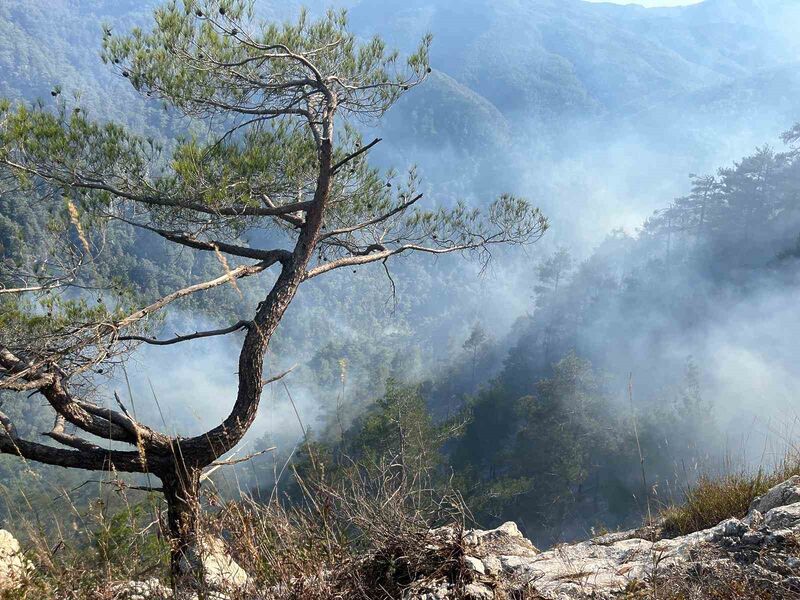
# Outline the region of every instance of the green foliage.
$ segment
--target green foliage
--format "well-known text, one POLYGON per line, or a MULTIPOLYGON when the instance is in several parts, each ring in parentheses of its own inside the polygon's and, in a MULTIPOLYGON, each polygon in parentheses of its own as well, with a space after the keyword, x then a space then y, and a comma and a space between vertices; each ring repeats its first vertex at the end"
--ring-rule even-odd
POLYGON ((463 485, 475 486, 467 492, 467 499, 479 518, 493 521, 512 516, 525 522, 537 523, 537 528, 559 522, 572 502, 580 500, 581 488, 598 465, 610 460, 620 452, 619 441, 625 430, 623 423, 614 414, 603 377, 597 374, 588 362, 572 354, 555 363, 551 377, 538 382, 535 394, 513 399, 509 398, 500 381, 479 396, 470 407, 471 418, 464 435, 453 450, 453 461, 463 485))
POLYGON ((568 276, 573 266, 573 260, 569 252, 566 248, 561 248, 549 257, 543 260, 537 268, 537 274, 540 284, 534 289, 540 294, 550 291, 557 293, 560 282, 568 276))
MULTIPOLYGON (((385 394, 369 405, 345 430, 340 421, 332 421, 331 426, 340 430, 318 437, 307 437, 294 462, 294 469, 300 481, 321 481, 334 486, 362 471, 375 475, 388 465, 397 467, 413 476, 429 478, 436 484, 444 484, 447 474, 442 470, 444 458, 442 451, 445 444, 459 435, 463 424, 461 420, 454 419, 439 423, 434 421, 419 387, 388 379, 385 394)), ((289 490, 290 497, 298 498, 299 490, 289 490)))
POLYGON ((434 424, 418 387, 404 386, 393 380, 388 380, 385 395, 377 400, 356 422, 344 439, 343 454, 364 463, 379 463, 382 458, 400 457, 415 471, 421 472, 435 468, 440 460, 439 450, 444 443, 452 434, 450 427, 434 424))
MULTIPOLYGON (((157 498, 151 497, 141 502, 127 506, 109 515, 96 516, 97 523, 90 533, 93 547, 97 553, 100 564, 117 565, 123 566, 130 560, 131 552, 135 549, 137 561, 141 564, 157 567, 167 564, 169 557, 169 548, 165 539, 158 535, 158 523, 153 520, 157 516, 159 505, 157 498)), ((96 510, 106 513, 106 507, 95 505, 96 510)))
MULTIPOLYGON (((599 384, 601 370, 635 363, 637 332, 661 337, 669 327, 692 331, 716 302, 715 292, 696 284, 697 270, 716 279, 735 279, 746 264, 745 283, 772 269, 788 273, 795 257, 797 156, 763 151, 719 174, 693 178, 691 194, 655 216, 637 237, 614 233, 584 264, 574 265, 554 254, 530 280, 539 293, 534 319, 522 319, 515 331, 522 338, 512 347, 497 382, 486 381, 505 349, 500 344, 486 349, 487 361, 476 369, 476 345, 470 343, 473 365, 452 381, 434 382, 442 396, 428 397, 431 413, 451 413, 482 384, 486 387, 470 405, 472 419, 465 437, 425 456, 440 464, 452 456, 459 464, 457 476, 482 522, 503 518, 523 519, 530 529, 568 519, 553 502, 593 502, 599 514, 608 507, 627 517, 641 509, 631 497, 642 496, 629 423, 608 407, 610 393, 599 384), (690 283, 697 295, 688 301, 673 292, 690 283), (591 359, 595 367, 582 366, 577 356, 591 359), (588 407, 588 412, 575 414, 575 406, 588 407), (558 363, 566 355, 573 363, 558 363)), ((124 130, 95 121, 103 107, 127 122, 134 110, 123 111, 118 85, 94 85, 90 107, 82 101, 46 114, 26 108, 24 122, 16 106, 6 102, 0 109, 17 127, 9 134, 38 152, 64 152, 63 170, 87 163, 105 169, 122 187, 152 183, 149 176, 169 174, 153 186, 165 195, 186 194, 206 206, 220 207, 228 200, 259 207, 260 193, 282 181, 286 199, 306 194, 312 156, 309 132, 274 123, 218 142, 201 133, 183 131, 167 161, 137 128, 124 130), (109 157, 131 166, 116 171, 109 157), (94 96, 111 89, 99 103, 94 96)), ((308 338, 336 338, 336 342, 314 351, 311 365, 319 377, 313 397, 324 397, 340 386, 341 360, 347 360, 349 395, 343 426, 336 422, 339 410, 329 409, 331 431, 346 429, 343 442, 321 443, 311 451, 325 464, 351 454, 371 458, 398 452, 397 429, 393 428, 392 403, 402 403, 424 431, 432 427, 399 392, 381 409, 377 404, 351 428, 352 416, 388 376, 402 372, 395 364, 410 346, 437 346, 429 330, 451 327, 444 309, 420 316, 430 274, 422 267, 413 271, 415 288, 402 293, 396 319, 386 318, 383 297, 371 302, 382 283, 364 276, 316 284, 276 340, 275 355, 309 355, 308 338), (409 315, 420 319, 414 330, 409 315)), ((258 42, 296 43, 298 35, 322 43, 340 34, 341 14, 330 14, 319 22, 307 18, 261 30, 232 32, 234 20, 249 16, 247 3, 176 2, 161 10, 157 29, 128 37, 106 36, 104 56, 147 96, 171 100, 189 115, 197 115, 193 94, 239 103, 246 95, 240 82, 194 68, 203 61, 250 60, 260 50, 238 42, 245 32, 258 42), (188 50, 186 64, 169 65, 163 58, 166 43, 188 50), (213 34, 211 19, 221 22, 229 33, 213 34)), ((514 47, 530 68, 508 71, 490 52, 458 56, 459 66, 472 84, 504 108, 552 114, 617 102, 613 93, 587 90, 567 60, 514 47)), ((648 470, 662 482, 699 437, 713 437, 709 406, 700 395, 700 363, 675 392, 654 392, 637 414, 648 470)), ((495 106, 443 75, 443 82, 422 105, 411 105, 396 118, 394 133, 429 134, 436 140, 459 139, 468 150, 506 132, 507 123, 495 106), (488 130, 473 136, 475 121, 488 130)), ((119 279, 150 298, 222 271, 216 260, 175 253, 150 236, 118 227, 109 238, 119 279)), ((358 160, 333 194, 342 201, 325 218, 329 229, 400 206, 415 189, 414 176, 404 183, 358 160)), ((62 201, 57 200, 52 211, 33 211, 27 200, 11 213, 8 193, 0 199, 0 237, 4 257, 25 264, 20 239, 38 243, 36 235, 47 227, 81 246, 62 201), (22 213, 52 214, 50 224, 22 213)), ((457 236, 485 235, 467 204, 453 210, 424 211, 401 223, 410 235, 457 236)), ((59 90, 58 103, 65 102, 75 74, 63 66, 43 77, 29 77, 23 65, 35 51, 13 30, 5 42, 25 50, 10 63, 26 93, 10 92, 10 96, 30 98, 28 79, 47 81, 42 93, 59 90)), ((356 78, 360 60, 375 65, 384 48, 374 42, 361 46, 347 33, 351 46, 342 59, 356 78)), ((81 222, 91 238, 94 211, 106 209, 106 194, 74 197, 81 222)), ((242 300, 226 289, 210 296, 214 315, 235 313, 242 300)), ((84 320, 104 320, 93 296, 57 300, 86 313, 84 320)), ((364 143, 350 127, 337 131, 339 160, 364 143)), ((491 210, 498 222, 518 218, 524 207, 512 198, 491 210)), ((445 286, 454 297, 467 298, 474 288, 449 277, 445 286)), ((14 306, 7 313, 41 320, 43 307, 14 306)), ((240 240, 258 237, 241 219, 231 227, 240 240)), ((285 79, 293 75, 290 59, 266 75, 285 79)), ((679 368, 669 363, 658 367, 660 376, 677 381, 679 368)), ((564 55, 584 47, 572 36, 562 36, 564 55)), ((150 127, 169 114, 156 106, 144 119, 150 127)), ((152 218, 167 224, 177 213, 157 209, 152 218)), ((106 264, 95 262, 105 286, 111 280, 106 264)), ((49 423, 36 423, 26 406, 32 432, 44 431, 49 423)), ((247 63, 245 75, 263 77, 255 61, 247 63)), ((653 93, 646 77, 639 77, 635 88, 653 93)), ((469 28, 458 28, 459 43, 473 33, 469 28)), ((695 82, 705 81, 707 73, 694 72, 695 82)), ((48 46, 65 38, 48 34, 48 46)), ((398 64, 380 62, 388 74, 398 64)), ((633 91, 625 85, 625 107, 633 91)), ((248 300, 253 288, 241 286, 248 300)), ((13 69, 0 69, 1 80, 13 69)), ((429 361, 431 350, 419 352, 429 361)))
MULTIPOLYGON (((378 116, 400 96, 403 85, 410 85, 413 79, 398 64, 399 54, 389 51, 378 37, 360 44, 348 29, 345 11, 330 11, 321 20, 311 20, 304 11, 294 23, 253 25, 253 2, 238 0, 172 1, 155 11, 155 27, 149 34, 137 28, 128 36, 105 36, 103 59, 113 64, 121 64, 120 71, 139 90, 145 90, 169 99, 177 108, 192 114, 223 114, 228 106, 236 106, 253 93, 263 95, 263 101, 283 96, 283 83, 308 78, 308 59, 299 57, 311 57, 316 70, 314 76, 336 82, 339 105, 343 110, 378 116), (263 57, 269 53, 277 53, 283 59, 266 61, 263 57), (236 72, 222 68, 196 68, 200 66, 237 66, 236 72), (182 61, 173 61, 175 54, 181 55, 182 61)), ((419 78, 427 71, 427 56, 430 38, 425 38, 417 52, 407 59, 407 67, 419 78)))

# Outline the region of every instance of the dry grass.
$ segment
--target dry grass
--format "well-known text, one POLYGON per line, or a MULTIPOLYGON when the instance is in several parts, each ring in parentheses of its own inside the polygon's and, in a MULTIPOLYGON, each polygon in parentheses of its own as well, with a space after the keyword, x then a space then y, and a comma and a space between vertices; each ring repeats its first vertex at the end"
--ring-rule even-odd
POLYGON ((3 600, 51 600, 55 598, 66 600, 112 600, 111 589, 116 582, 166 576, 168 571, 168 547, 159 534, 160 508, 155 498, 119 488, 109 494, 103 493, 85 509, 79 509, 65 492, 46 514, 34 518, 30 513, 20 512, 13 516, 14 534, 18 536, 26 556, 35 566, 23 588, 0 595, 3 600))
MULTIPOLYGON (((371 466, 353 464, 348 475, 332 483, 321 477, 309 482, 299 479, 303 501, 259 503, 250 498, 226 502, 206 491, 205 531, 225 539, 233 557, 251 575, 259 600, 387 600, 403 597, 410 587, 423 582, 446 581, 457 598, 471 578, 465 566, 461 536, 468 515, 458 495, 434 489, 425 473, 411 473, 398 459, 371 466)), ((115 600, 114 587, 117 583, 156 577, 167 582, 168 558, 162 534, 163 508, 150 498, 133 503, 119 488, 115 511, 105 502, 97 502, 87 513, 70 506, 77 527, 60 529, 64 515, 51 515, 55 525, 45 528, 19 515, 14 532, 22 536, 27 555, 37 567, 25 588, 2 597, 6 600, 115 600)), ((752 500, 786 478, 800 473, 800 460, 786 460, 776 472, 741 472, 717 478, 703 477, 686 493, 685 502, 662 511, 662 526, 666 535, 680 535, 710 527, 727 518, 744 516, 752 500)), ((799 597, 749 580, 745 566, 733 564, 718 572, 664 574, 657 586, 627 591, 629 598, 658 598, 665 600, 772 598, 799 597)), ((533 590, 507 594, 508 598, 537 598, 533 590)), ((782 550, 800 559, 800 545, 782 550)), ((251 590, 241 599, 254 597, 251 590)), ((715 565, 713 556, 704 562, 715 565)))
POLYGON ((349 599, 365 600, 399 598, 411 583, 427 579, 445 579, 459 586, 465 572, 459 526, 462 530, 465 512, 459 496, 437 492, 427 485, 425 475, 413 477, 395 461, 366 470, 354 465, 349 477, 334 486, 321 481, 300 482, 304 492, 304 504, 288 508, 276 503, 264 505, 251 501, 228 503, 213 519, 210 527, 228 539, 236 560, 258 580, 261 589, 275 590, 275 597, 282 600, 349 599), (433 529, 445 523, 456 524, 456 535, 446 535, 433 529))
MULTIPOLYGON (((397 460, 368 468, 354 464, 350 476, 334 485, 321 481, 301 481, 304 501, 289 506, 276 501, 264 505, 248 498, 225 502, 211 492, 206 495, 205 531, 226 540, 232 556, 251 575, 258 597, 264 600, 379 600, 400 598, 409 585, 427 580, 448 580, 457 591, 468 579, 460 536, 466 514, 459 496, 433 490, 424 474, 411 475, 397 460), (446 523, 456 526, 436 532, 435 527, 446 523)), ((114 586, 127 581, 155 578, 168 582, 168 558, 161 530, 163 514, 133 503, 111 517, 104 514, 92 522, 84 521, 76 532, 46 530, 29 522, 14 529, 23 538, 27 556, 37 567, 29 582, 20 590, 0 597, 6 600, 115 600, 114 586)), ((252 589, 242 595, 252 599, 252 589)))
POLYGON ((800 457, 790 456, 783 461, 777 469, 767 472, 762 469, 751 472, 743 470, 717 477, 703 476, 689 489, 685 492, 684 503, 666 507, 660 514, 662 530, 665 537, 676 537, 712 527, 729 518, 744 518, 753 500, 767 491, 772 487, 795 475, 800 475, 800 457))

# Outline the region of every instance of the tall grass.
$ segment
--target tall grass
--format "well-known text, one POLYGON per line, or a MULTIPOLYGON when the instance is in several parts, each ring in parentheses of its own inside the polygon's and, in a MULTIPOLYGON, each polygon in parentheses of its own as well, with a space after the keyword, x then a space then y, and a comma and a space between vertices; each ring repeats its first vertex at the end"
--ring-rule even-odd
POLYGON ((662 532, 667 537, 674 537, 691 533, 712 527, 729 518, 743 518, 747 514, 749 507, 755 498, 762 495, 771 488, 795 475, 800 475, 800 457, 795 452, 786 456, 776 468, 768 470, 761 468, 753 470, 741 469, 716 476, 705 475, 685 491, 683 502, 666 507, 660 513, 662 532))

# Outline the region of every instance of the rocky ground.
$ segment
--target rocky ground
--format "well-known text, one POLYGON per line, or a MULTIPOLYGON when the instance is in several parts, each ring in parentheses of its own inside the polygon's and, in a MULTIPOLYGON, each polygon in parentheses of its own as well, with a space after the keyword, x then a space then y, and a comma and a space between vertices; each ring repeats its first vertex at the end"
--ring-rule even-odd
MULTIPOLYGON (((793 477, 754 501, 746 517, 729 519, 710 529, 671 539, 660 538, 655 528, 616 533, 575 544, 565 544, 547 551, 538 551, 511 522, 493 530, 459 530, 450 526, 429 532, 431 556, 448 556, 448 569, 431 568, 431 574, 409 584, 402 600, 517 600, 567 600, 627 598, 656 598, 664 600, 687 600, 713 598, 727 600, 751 598, 800 599, 800 477, 793 477), (452 569, 453 548, 457 548, 458 568, 452 569)), ((285 589, 258 590, 239 566, 214 542, 201 552, 213 597, 267 600, 304 597, 285 589)), ((0 530, 0 589, 23 585, 31 566, 20 554, 15 540, 6 532, 0 530)), ((137 600, 172 597, 171 592, 157 580, 116 585, 111 595, 117 600, 137 600)), ((340 590, 332 598, 365 598, 365 592, 377 599, 385 599, 380 590, 340 590)), ((325 571, 317 575, 320 588, 331 588, 325 571)), ((195 592, 187 592, 186 598, 197 597, 195 592)))
POLYGON ((793 477, 754 501, 746 517, 742 519, 729 519, 710 529, 671 539, 658 539, 655 528, 611 534, 576 544, 563 545, 544 552, 539 551, 521 535, 513 523, 507 523, 494 531, 468 531, 464 536, 465 564, 470 572, 469 582, 459 592, 451 582, 420 582, 408 597, 421 600, 440 600, 463 597, 479 600, 499 598, 575 599, 628 598, 800 598, 800 477, 793 477))

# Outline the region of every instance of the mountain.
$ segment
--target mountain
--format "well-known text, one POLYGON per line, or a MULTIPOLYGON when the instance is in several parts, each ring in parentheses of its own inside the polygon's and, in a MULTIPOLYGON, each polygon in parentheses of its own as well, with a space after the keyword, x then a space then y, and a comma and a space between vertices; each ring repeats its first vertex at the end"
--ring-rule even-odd
MULTIPOLYGON (((737 158, 757 144, 773 140, 800 116, 800 84, 795 67, 800 46, 793 28, 800 23, 800 4, 791 1, 713 0, 681 8, 646 9, 635 5, 598 4, 575 0, 467 0, 457 3, 421 0, 376 2, 364 0, 349 3, 352 25, 363 37, 379 32, 392 44, 408 49, 426 32, 433 32, 432 66, 447 77, 435 77, 393 110, 388 119, 404 126, 387 128, 384 137, 391 157, 451 149, 467 162, 476 153, 509 168, 496 170, 498 180, 527 194, 533 179, 548 195, 555 191, 543 179, 551 179, 553 160, 578 162, 573 178, 586 175, 581 163, 590 162, 618 179, 612 185, 643 206, 629 222, 640 220, 654 205, 624 183, 629 179, 640 181, 642 172, 650 173, 648 194, 680 194, 681 188, 663 184, 675 174, 709 169, 737 158), (610 149, 623 153, 603 167, 601 156, 610 149), (636 159, 635 171, 620 173, 617 165, 636 159), (510 131, 509 139, 485 131, 510 131), (428 126, 436 114, 436 127, 428 126)), ((481 192, 488 184, 484 169, 476 168, 461 177, 463 186, 481 192)), ((450 179, 450 168, 443 173, 423 171, 439 185, 450 179)), ((576 211, 601 203, 596 199, 579 205, 576 211)), ((583 185, 596 189, 594 174, 583 185)), ((562 196, 554 204, 575 204, 562 196)))
POLYGON ((363 1, 350 10, 356 29, 371 33, 379 28, 392 42, 406 44, 425 32, 434 32, 433 65, 492 101, 503 113, 539 114, 544 117, 596 109, 617 112, 621 107, 640 106, 652 99, 713 85, 751 74, 765 66, 789 60, 792 55, 778 30, 786 24, 783 19, 767 19, 761 3, 729 0, 714 0, 686 8, 654 10, 633 6, 588 3, 580 0, 491 1, 469 0, 458 3, 392 0, 382 3, 363 1))
MULTIPOLYGON (((433 32, 432 64, 438 75, 396 109, 397 121, 410 122, 396 143, 438 147, 444 144, 470 152, 505 144, 506 133, 541 136, 561 131, 565 123, 579 123, 590 119, 618 127, 618 122, 669 104, 674 97, 690 115, 709 113, 722 101, 735 120, 753 108, 746 102, 739 107, 733 90, 746 88, 766 71, 778 69, 796 60, 799 43, 792 33, 800 20, 800 6, 788 0, 712 0, 686 7, 657 9, 569 0, 464 0, 458 4, 441 0, 338 0, 334 5, 348 7, 354 31, 363 36, 380 33, 393 45, 410 50, 424 33, 433 32)), ((0 94, 17 98, 46 98, 54 85, 82 93, 84 103, 105 115, 126 121, 143 110, 140 100, 98 60, 101 23, 121 29, 145 23, 156 1, 66 0, 9 0, 0 7, 0 94)), ((795 79, 790 77, 779 91, 767 86, 760 94, 760 108, 787 124, 795 118, 796 105, 784 102, 784 96, 798 97, 795 79)), ((280 3, 258 0, 256 6, 263 16, 286 19, 298 10, 299 2, 280 3)), ((319 13, 329 2, 312 0, 311 11, 319 13)))

